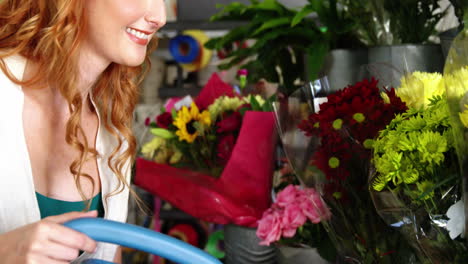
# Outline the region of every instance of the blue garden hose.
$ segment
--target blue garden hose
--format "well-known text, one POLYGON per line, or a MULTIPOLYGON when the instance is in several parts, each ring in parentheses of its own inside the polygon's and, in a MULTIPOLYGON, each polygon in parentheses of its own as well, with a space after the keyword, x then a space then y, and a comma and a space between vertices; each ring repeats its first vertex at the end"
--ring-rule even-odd
MULTIPOLYGON (((142 251, 159 256, 174 262, 181 264, 191 264, 195 263, 204 264, 221 264, 220 261, 202 250, 182 241, 170 236, 159 233, 139 226, 98 218, 81 218, 64 223, 65 226, 85 234, 96 241, 110 243, 142 251)), ((110 262, 92 259, 81 263, 92 264, 112 264, 110 262)))

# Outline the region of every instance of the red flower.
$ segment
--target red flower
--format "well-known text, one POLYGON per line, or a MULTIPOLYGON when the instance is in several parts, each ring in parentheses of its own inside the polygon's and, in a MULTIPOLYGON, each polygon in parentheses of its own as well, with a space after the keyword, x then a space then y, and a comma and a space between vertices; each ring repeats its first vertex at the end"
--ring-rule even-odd
POLYGON ((350 195, 346 189, 339 183, 335 182, 330 182, 326 184, 325 184, 323 189, 326 201, 331 201, 335 200, 340 203, 346 203, 350 202, 350 195))
POLYGON ((217 131, 218 133, 229 132, 234 132, 239 131, 241 126, 242 120, 242 116, 237 112, 233 112, 233 113, 223 119, 217 123, 218 129, 217 127, 217 131))
POLYGON ((220 158, 222 163, 226 163, 229 159, 233 150, 235 144, 235 140, 236 140, 233 134, 226 134, 228 135, 221 136, 219 142, 217 146, 218 157, 220 158))
POLYGON ((172 122, 173 124, 173 121, 172 114, 168 112, 165 112, 157 116, 156 121, 157 125, 162 128, 166 128, 167 129, 172 122))
POLYGON ((349 177, 350 173, 350 169, 349 165, 353 162, 350 162, 352 158, 351 147, 348 142, 342 140, 340 136, 336 133, 321 139, 326 144, 322 144, 312 158, 315 166, 323 172, 328 180, 345 180, 349 177), (336 164, 331 164, 330 158, 335 160, 336 164))
POLYGON ((396 96, 393 88, 385 91, 390 100, 389 104, 385 103, 381 96, 381 92, 378 86, 378 81, 372 78, 370 81, 366 79, 353 85, 347 87, 328 96, 328 101, 322 104, 319 112, 311 114, 308 119, 303 121, 298 127, 305 132, 309 136, 314 135, 324 137, 337 131, 333 126, 333 122, 338 119, 342 119, 343 129, 347 130, 346 135, 362 144, 364 140, 374 138, 381 129, 382 129, 394 118, 395 114, 403 112, 407 109, 405 104, 396 96), (354 114, 359 114, 362 118, 358 121, 355 117, 354 114))
POLYGON ((378 132, 381 130, 394 118, 395 114, 406 111, 406 106, 395 94, 394 89, 384 91, 390 99, 390 103, 386 103, 381 96, 381 91, 378 87, 378 81, 372 78, 370 81, 366 79, 353 85, 347 87, 328 96, 328 101, 322 104, 318 113, 313 113, 299 124, 299 128, 304 131, 307 136, 318 136, 321 140, 321 145, 317 151, 313 156, 313 164, 317 166, 326 176, 328 180, 340 182, 347 179, 354 171, 359 170, 359 160, 368 160, 371 151, 364 149, 363 144, 366 139, 372 139, 376 137, 378 132))

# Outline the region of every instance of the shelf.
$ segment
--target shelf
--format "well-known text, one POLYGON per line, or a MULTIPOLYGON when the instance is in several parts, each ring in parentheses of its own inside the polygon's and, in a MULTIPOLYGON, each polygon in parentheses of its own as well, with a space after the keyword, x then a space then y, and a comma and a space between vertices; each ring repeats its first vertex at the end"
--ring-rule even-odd
POLYGON ((158 92, 158 94, 159 98, 164 99, 172 97, 180 97, 188 95, 194 96, 198 95, 201 89, 202 88, 192 86, 190 87, 185 87, 181 88, 173 87, 161 87, 158 92))
POLYGON ((177 209, 171 209, 169 210, 161 210, 159 214, 160 219, 163 220, 191 220, 196 219, 192 216, 191 216, 184 212, 177 209))

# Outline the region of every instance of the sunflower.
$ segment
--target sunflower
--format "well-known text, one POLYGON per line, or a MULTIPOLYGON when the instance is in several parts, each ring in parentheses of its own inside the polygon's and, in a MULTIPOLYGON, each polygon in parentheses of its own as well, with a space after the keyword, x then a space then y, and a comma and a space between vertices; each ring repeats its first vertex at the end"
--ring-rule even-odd
POLYGON ((209 126, 211 123, 210 113, 206 110, 200 113, 198 108, 195 103, 192 102, 190 110, 185 106, 181 107, 183 108, 177 112, 177 116, 173 123, 178 129, 176 132, 176 134, 179 138, 180 141, 186 140, 188 143, 192 143, 196 138, 199 134, 200 125, 204 125, 209 126))

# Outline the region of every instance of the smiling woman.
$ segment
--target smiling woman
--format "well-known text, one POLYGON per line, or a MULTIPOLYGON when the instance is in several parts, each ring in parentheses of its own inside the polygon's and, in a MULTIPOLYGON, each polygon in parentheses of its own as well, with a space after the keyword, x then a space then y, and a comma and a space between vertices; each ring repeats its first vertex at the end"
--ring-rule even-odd
POLYGON ((156 31, 158 29, 164 25, 166 15, 163 1, 134 0, 130 1, 124 0, 101 0, 99 1, 85 1, 86 8, 85 11, 88 18, 88 37, 85 45, 106 60, 131 66, 136 66, 141 64, 146 56, 147 45, 156 31))
POLYGON ((84 235, 62 226, 61 223, 80 217, 97 217, 97 212, 91 209, 100 209, 100 217, 124 222, 126 217, 130 175, 130 166, 135 153, 136 144, 130 128, 133 112, 137 99, 137 86, 143 75, 143 65, 155 46, 153 36, 165 23, 164 0, 95 0, 91 1, 73 0, 2 0, 0 5, 0 143, 2 147, 0 151, 0 255, 5 263, 68 263, 76 259, 80 251, 85 251, 76 262, 90 257, 111 261, 118 257, 116 246, 97 243, 84 235), (59 203, 64 206, 58 211, 51 211, 50 203, 59 203))

